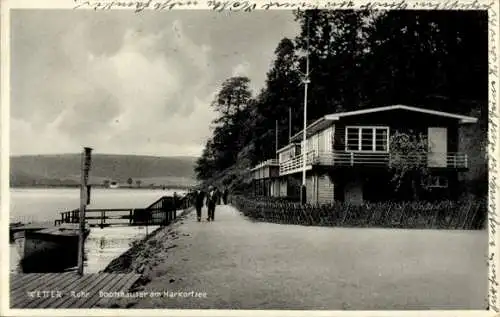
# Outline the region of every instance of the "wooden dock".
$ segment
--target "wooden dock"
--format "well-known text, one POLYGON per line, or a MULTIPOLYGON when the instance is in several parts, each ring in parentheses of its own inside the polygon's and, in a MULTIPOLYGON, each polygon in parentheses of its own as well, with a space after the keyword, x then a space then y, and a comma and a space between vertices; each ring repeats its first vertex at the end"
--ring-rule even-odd
POLYGON ((24 232, 29 231, 36 231, 44 229, 48 227, 50 227, 46 224, 22 224, 22 225, 10 227, 9 230, 9 241, 12 242, 15 240, 16 236, 21 235, 19 236, 24 236, 24 232))
MULTIPOLYGON (((169 196, 163 196, 145 208, 120 208, 88 209, 85 210, 85 221, 88 225, 103 228, 113 225, 117 225, 121 226, 125 225, 132 226, 157 225, 163 226, 168 225, 176 218, 176 210, 180 209, 184 209, 188 207, 189 201, 187 197, 180 197, 176 198, 169 196)), ((78 208, 70 211, 60 212, 61 218, 54 221, 54 226, 58 226, 66 223, 79 223, 80 212, 78 208)))
POLYGON ((100 273, 79 275, 75 272, 67 272, 63 273, 44 273, 10 274, 10 305, 11 309, 21 309, 31 308, 35 309, 46 308, 91 308, 111 300, 102 293, 120 292, 127 293, 141 275, 132 273, 127 274, 100 273))

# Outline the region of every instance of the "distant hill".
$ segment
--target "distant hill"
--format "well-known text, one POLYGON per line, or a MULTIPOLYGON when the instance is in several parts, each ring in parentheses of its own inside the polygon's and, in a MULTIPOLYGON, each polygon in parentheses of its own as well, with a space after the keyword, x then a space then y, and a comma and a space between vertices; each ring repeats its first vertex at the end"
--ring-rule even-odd
MULTIPOLYGON (((115 181, 121 184, 126 184, 128 179, 132 178, 135 187, 136 181, 140 181, 141 186, 147 186, 152 184, 169 186, 176 185, 189 186, 195 184, 194 169, 196 157, 166 157, 122 155, 93 154, 89 180, 89 184, 102 184, 106 180, 115 181)), ((12 156, 10 162, 10 178, 11 186, 60 185, 78 185, 80 181, 80 174, 81 154, 62 154, 60 155, 46 155, 12 156)))

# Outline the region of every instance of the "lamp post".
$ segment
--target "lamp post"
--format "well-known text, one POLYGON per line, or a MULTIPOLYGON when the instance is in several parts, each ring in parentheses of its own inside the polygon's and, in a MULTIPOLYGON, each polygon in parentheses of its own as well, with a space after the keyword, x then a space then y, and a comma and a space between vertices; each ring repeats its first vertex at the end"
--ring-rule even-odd
POLYGON ((306 71, 304 75, 303 73, 303 78, 302 82, 304 85, 304 103, 303 126, 303 146, 302 153, 303 157, 302 172, 302 183, 300 195, 301 200, 301 204, 305 204, 307 199, 306 198, 306 177, 307 155, 307 108, 308 84, 310 83, 309 74, 310 76, 309 63, 309 19, 307 22, 307 39, 306 62, 306 71))
POLYGON ((279 147, 278 149, 278 144, 279 140, 278 137, 279 129, 278 124, 278 120, 276 120, 275 123, 276 127, 275 125, 275 158, 278 159, 278 152, 277 154, 279 147))

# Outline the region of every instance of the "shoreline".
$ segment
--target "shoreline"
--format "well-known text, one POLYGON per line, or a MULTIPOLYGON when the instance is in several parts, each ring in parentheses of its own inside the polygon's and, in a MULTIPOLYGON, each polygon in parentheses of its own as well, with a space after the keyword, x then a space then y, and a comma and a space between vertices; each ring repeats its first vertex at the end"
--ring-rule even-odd
POLYGON ((134 241, 129 249, 111 261, 101 272, 108 273, 133 273, 141 274, 141 278, 131 287, 131 291, 148 283, 155 277, 151 275, 155 267, 166 257, 166 252, 168 255, 168 250, 176 247, 175 241, 178 237, 177 228, 184 223, 184 218, 194 210, 193 206, 183 210, 170 225, 158 228, 141 239, 134 241))

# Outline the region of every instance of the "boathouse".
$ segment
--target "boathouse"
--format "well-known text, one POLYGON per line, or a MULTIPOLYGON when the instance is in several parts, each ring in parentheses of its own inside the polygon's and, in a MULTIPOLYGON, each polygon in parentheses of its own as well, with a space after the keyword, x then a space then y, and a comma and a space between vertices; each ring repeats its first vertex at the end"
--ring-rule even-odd
MULTIPOLYGON (((424 135, 428 143, 425 161, 431 173, 428 186, 434 195, 453 199, 459 196, 458 183, 458 174, 469 169, 468 154, 460 151, 459 126, 466 124, 473 124, 477 122, 476 118, 457 114, 403 105, 392 105, 354 111, 334 113, 323 116, 308 126, 306 130, 306 150, 304 146, 302 131, 291 137, 290 144, 278 150, 278 172, 271 172, 254 173, 254 179, 260 184, 279 184, 279 195, 290 194, 291 189, 290 180, 301 180, 303 168, 304 150, 306 151, 306 198, 308 203, 329 203, 337 201, 359 204, 365 201, 381 201, 391 199, 394 195, 391 179, 390 166, 398 154, 390 151, 390 138, 395 132, 424 135)), ((253 169, 257 171, 263 168, 262 162, 253 169)), ((277 192, 268 190, 269 195, 277 192)), ((407 157, 409 161, 417 157, 407 157)))

